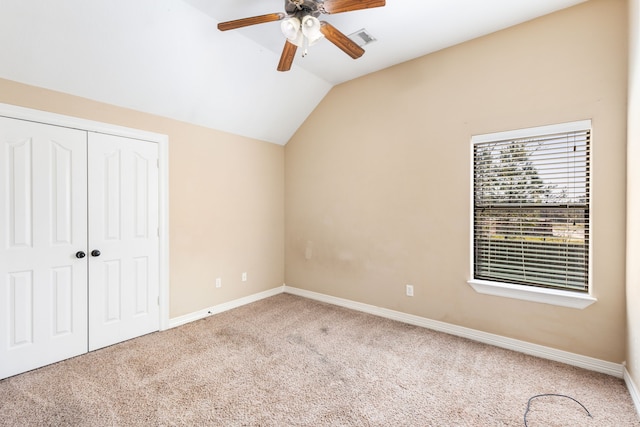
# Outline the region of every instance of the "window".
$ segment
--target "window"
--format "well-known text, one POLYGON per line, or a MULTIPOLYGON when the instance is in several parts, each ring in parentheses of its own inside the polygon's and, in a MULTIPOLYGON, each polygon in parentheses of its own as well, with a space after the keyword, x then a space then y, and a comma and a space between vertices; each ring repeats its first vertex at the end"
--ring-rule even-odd
POLYGON ((588 295, 589 289, 590 171, 590 151, 591 129, 590 121, 576 122, 473 137, 473 256, 472 265, 473 281, 543 289, 566 291, 588 295))

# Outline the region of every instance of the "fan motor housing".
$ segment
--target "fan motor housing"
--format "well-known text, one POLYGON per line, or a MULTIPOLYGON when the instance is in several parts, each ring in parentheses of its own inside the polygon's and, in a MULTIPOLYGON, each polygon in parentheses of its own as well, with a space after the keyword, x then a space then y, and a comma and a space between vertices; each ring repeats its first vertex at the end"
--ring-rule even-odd
POLYGON ((321 8, 322 2, 314 0, 285 0, 285 10, 288 15, 292 17, 298 17, 300 18, 304 16, 309 15, 316 17, 316 18, 322 13, 321 8))

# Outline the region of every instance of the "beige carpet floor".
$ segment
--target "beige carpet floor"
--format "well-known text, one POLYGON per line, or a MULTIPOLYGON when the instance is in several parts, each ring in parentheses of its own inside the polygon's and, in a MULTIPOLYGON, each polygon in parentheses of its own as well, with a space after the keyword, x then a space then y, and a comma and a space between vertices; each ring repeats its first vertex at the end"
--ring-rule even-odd
POLYGON ((532 400, 526 419, 528 426, 640 426, 630 395, 620 379, 486 345, 287 294, 283 294, 170 330, 155 333, 0 381, 0 426, 523 426, 528 400, 538 394, 562 394, 570 397, 545 396, 532 400))

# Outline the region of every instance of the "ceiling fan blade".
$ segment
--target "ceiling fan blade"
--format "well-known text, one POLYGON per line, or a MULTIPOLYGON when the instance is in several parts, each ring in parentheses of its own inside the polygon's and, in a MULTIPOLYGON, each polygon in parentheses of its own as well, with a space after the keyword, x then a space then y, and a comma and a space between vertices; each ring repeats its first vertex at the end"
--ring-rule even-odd
POLYGON ((283 49, 282 54, 278 66, 277 70, 282 72, 290 70, 297 50, 297 46, 287 40, 283 49))
POLYGON ((222 22, 218 24, 218 29, 221 31, 225 31, 239 28, 253 25, 276 21, 282 20, 286 17, 286 13, 272 13, 263 15, 251 17, 235 20, 230 21, 222 22))
POLYGON ((333 14, 352 11, 370 8, 373 8, 385 6, 385 0, 324 0, 323 7, 326 13, 333 14))
POLYGON ((345 35, 330 24, 322 20, 320 30, 327 39, 354 59, 361 57, 365 51, 358 45, 345 35))

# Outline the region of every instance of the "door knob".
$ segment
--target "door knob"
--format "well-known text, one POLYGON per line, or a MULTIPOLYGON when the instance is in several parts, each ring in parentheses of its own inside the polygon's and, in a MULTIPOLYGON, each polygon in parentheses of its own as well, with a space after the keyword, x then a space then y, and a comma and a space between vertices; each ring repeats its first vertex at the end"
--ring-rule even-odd
POLYGON ((76 252, 75 256, 80 259, 85 257, 86 256, 85 252, 81 251, 77 251, 79 252, 76 252))
POLYGON ((101 255, 101 252, 100 251, 96 249, 91 252, 91 254, 93 257, 97 257, 101 255))

